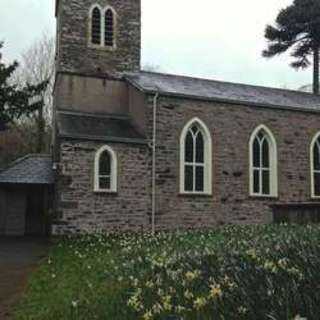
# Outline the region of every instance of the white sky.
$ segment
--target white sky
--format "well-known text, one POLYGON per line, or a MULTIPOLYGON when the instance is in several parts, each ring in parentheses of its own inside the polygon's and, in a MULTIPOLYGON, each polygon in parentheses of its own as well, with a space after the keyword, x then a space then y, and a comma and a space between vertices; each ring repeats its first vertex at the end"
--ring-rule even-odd
MULTIPOLYGON (((228 81, 280 87, 296 88, 311 82, 311 69, 297 72, 288 65, 291 60, 287 55, 268 60, 260 56, 267 43, 263 36, 266 24, 273 22, 280 9, 292 3, 292 0, 198 0, 197 2, 188 0, 142 0, 143 8, 143 29, 142 56, 143 64, 156 65, 164 72, 191 75, 228 81)), ((27 47, 45 31, 54 34, 55 30, 54 7, 54 0, 1 0, 0 11, 0 39, 5 41, 5 58, 9 59, 18 58, 22 50, 27 47)))

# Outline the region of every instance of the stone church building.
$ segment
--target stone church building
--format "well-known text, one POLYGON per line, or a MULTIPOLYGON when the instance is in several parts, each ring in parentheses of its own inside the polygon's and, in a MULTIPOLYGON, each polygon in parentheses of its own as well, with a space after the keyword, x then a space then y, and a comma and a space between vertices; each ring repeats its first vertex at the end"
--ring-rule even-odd
POLYGON ((307 93, 140 71, 141 43, 141 0, 56 0, 57 32, 56 79, 54 91, 54 134, 53 160, 55 173, 54 210, 57 216, 51 228, 54 234, 116 230, 150 230, 212 227, 225 224, 255 224, 276 222, 283 214, 301 215, 319 211, 320 197, 320 97, 307 93))

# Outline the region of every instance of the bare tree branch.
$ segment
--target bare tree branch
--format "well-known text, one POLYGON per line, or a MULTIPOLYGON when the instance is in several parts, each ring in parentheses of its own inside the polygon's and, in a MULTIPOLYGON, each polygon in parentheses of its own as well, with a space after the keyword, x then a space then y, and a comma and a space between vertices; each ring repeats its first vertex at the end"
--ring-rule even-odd
POLYGON ((45 31, 40 38, 36 40, 33 44, 22 53, 19 67, 13 76, 12 81, 19 86, 23 86, 27 83, 34 84, 40 83, 49 79, 49 84, 43 94, 43 98, 45 107, 43 111, 45 123, 50 126, 51 122, 53 100, 52 95, 54 79, 55 51, 55 41, 53 36, 48 35, 45 31))

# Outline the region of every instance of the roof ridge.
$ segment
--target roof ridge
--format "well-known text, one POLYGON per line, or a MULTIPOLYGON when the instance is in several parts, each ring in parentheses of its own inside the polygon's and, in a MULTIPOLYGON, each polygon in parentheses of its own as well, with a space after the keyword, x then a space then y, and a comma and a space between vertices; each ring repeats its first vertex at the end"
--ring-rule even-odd
POLYGON ((129 120, 131 119, 130 115, 115 114, 111 114, 93 113, 79 111, 63 110, 57 110, 58 113, 67 115, 82 116, 97 118, 117 119, 125 119, 129 120))
MULTIPOLYGON (((281 92, 296 93, 303 95, 316 97, 318 96, 312 93, 301 91, 293 89, 286 89, 274 87, 270 87, 261 85, 248 84, 244 83, 227 81, 204 78, 185 75, 174 74, 157 72, 151 71, 147 71, 141 70, 139 73, 151 74, 161 76, 173 77, 180 78, 202 81, 214 83, 219 83, 223 84, 236 85, 246 87, 257 88, 271 90, 276 90, 281 92)), ((128 76, 138 74, 136 73, 127 73, 128 76)))
POLYGON ((0 175, 12 168, 18 164, 24 161, 30 157, 30 154, 28 154, 22 157, 20 157, 10 162, 6 167, 1 170, 0 175))

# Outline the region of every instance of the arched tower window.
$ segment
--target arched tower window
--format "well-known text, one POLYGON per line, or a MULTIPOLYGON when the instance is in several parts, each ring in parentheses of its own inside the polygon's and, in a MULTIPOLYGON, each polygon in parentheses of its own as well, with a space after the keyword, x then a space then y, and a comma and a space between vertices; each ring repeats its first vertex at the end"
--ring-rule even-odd
POLYGON ((102 25, 102 21, 101 10, 98 6, 94 6, 91 11, 91 43, 95 45, 101 45, 102 25))
POLYGON ((115 41, 115 16, 114 11, 110 8, 108 8, 105 12, 105 21, 104 40, 105 46, 110 47, 114 47, 115 41))
POLYGON ((320 198, 320 131, 313 139, 311 145, 311 173, 311 177, 312 197, 316 198, 320 198))
POLYGON ((262 125, 255 129, 255 130, 251 136, 250 143, 250 194, 254 196, 277 196, 278 192, 277 183, 277 149, 276 142, 272 133, 267 127, 262 125))
POLYGON ((180 193, 203 194, 211 194, 212 190, 211 172, 212 158, 212 145, 210 133, 204 123, 196 118, 188 122, 188 124, 183 129, 180 140, 180 148, 181 152, 180 159, 181 163, 180 164, 180 193))
POLYGON ((109 48, 115 48, 116 44, 116 14, 113 8, 109 6, 103 9, 97 3, 91 7, 90 12, 90 44, 96 46, 104 47, 109 48))
POLYGON ((95 156, 95 161, 94 190, 97 192, 117 192, 117 160, 116 155, 112 148, 108 146, 104 146, 98 150, 95 156))

